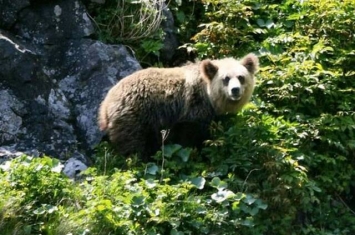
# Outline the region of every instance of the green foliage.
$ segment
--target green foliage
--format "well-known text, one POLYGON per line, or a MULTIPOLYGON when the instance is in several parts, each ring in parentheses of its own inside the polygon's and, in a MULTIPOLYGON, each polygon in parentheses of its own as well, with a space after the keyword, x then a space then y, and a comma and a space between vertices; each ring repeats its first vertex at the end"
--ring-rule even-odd
POLYGON ((354 94, 355 80, 354 62, 355 58, 354 22, 355 2, 349 0, 341 2, 327 0, 317 1, 225 1, 203 0, 205 13, 200 22, 201 29, 188 45, 194 47, 201 58, 218 58, 228 56, 240 57, 252 51, 258 54, 261 60, 261 68, 257 77, 257 87, 253 97, 254 106, 244 111, 242 115, 215 123, 212 128, 215 138, 207 142, 208 147, 203 150, 215 167, 215 174, 230 177, 234 190, 240 191, 247 190, 263 198, 269 206, 266 211, 267 215, 259 214, 261 219, 255 226, 252 234, 292 234, 330 234, 353 234, 355 230, 354 210, 355 206, 354 189, 355 169, 354 158, 355 98, 354 94))
POLYGON ((174 16, 177 34, 181 42, 187 42, 198 32, 198 28, 199 20, 204 17, 204 9, 203 5, 201 1, 191 0, 186 1, 178 0, 174 0, 169 2, 169 8, 172 12, 174 16))
MULTIPOLYGON (((163 179, 171 174, 193 175, 197 177, 195 184, 200 186, 204 180, 208 181, 217 176, 228 185, 228 189, 235 194, 239 192, 253 195, 267 203, 268 207, 253 216, 254 229, 237 228, 244 234, 291 234, 330 234, 352 234, 355 230, 354 210, 355 206, 354 189, 355 168, 354 157, 355 139, 354 132, 355 124, 354 67, 355 53, 354 26, 355 2, 350 0, 338 2, 328 0, 316 1, 224 1, 205 0, 201 1, 185 2, 175 1, 171 6, 178 23, 178 31, 181 38, 188 42, 187 46, 195 49, 201 58, 218 58, 226 56, 240 57, 253 50, 261 58, 261 68, 257 77, 257 86, 253 99, 254 104, 240 115, 229 117, 212 125, 213 139, 206 142, 207 146, 203 151, 203 155, 209 160, 210 164, 199 156, 190 157, 187 162, 168 156, 156 159, 165 164, 153 165, 148 168, 150 172, 154 172, 163 179), (196 161, 192 170, 186 167, 191 161, 196 161), (166 166, 161 173, 160 166, 166 166)), ((214 199, 228 197, 228 192, 214 195, 214 199)))
MULTIPOLYGON (((105 175, 98 175, 96 169, 89 169, 83 176, 83 180, 75 184, 58 172, 60 166, 57 160, 46 158, 32 158, 24 156, 2 166, 0 173, 0 222, 1 234, 12 234, 16 231, 21 234, 208 234, 219 231, 226 235, 238 228, 246 227, 250 229, 254 224, 254 216, 268 207, 261 199, 247 193, 234 192, 230 189, 229 185, 219 177, 184 175, 177 175, 173 172, 165 172, 163 178, 158 173, 162 173, 163 167, 151 163, 135 166, 135 170, 119 171, 105 175)), ((178 146, 166 146, 166 158, 175 156, 185 161, 189 157, 191 150, 185 150, 178 146)), ((172 165, 179 163, 170 159, 172 165)), ((192 171, 197 174, 197 169, 193 167, 192 171)))
POLYGON ((221 1, 213 0, 202 1, 205 7, 205 22, 199 25, 203 29, 193 37, 195 47, 201 57, 218 58, 222 55, 233 54, 233 52, 237 51, 241 54, 252 51, 253 49, 255 38, 254 40, 253 33, 261 33, 262 31, 258 32, 258 29, 253 28, 251 22, 253 14, 252 6, 247 3, 243 3, 243 1, 231 1, 225 0, 221 1))
POLYGON ((75 198, 75 189, 70 181, 66 178, 61 176, 60 172, 62 166, 58 160, 46 157, 41 159, 36 159, 31 157, 23 156, 1 166, 0 173, 0 231, 4 234, 39 234, 41 233, 52 234, 53 228, 57 227, 59 223, 59 213, 60 207, 71 203, 75 198))

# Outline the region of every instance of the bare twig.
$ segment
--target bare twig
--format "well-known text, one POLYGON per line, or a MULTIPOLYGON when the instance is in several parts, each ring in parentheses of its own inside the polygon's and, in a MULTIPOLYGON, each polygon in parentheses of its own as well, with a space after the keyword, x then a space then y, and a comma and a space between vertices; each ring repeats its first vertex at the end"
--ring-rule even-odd
POLYGON ((243 183, 241 190, 242 189, 241 191, 244 192, 244 187, 246 184, 249 177, 253 171, 257 171, 262 169, 254 169, 250 171, 247 176, 243 183))
POLYGON ((165 141, 167 138, 170 132, 170 129, 166 129, 168 130, 161 130, 162 140, 162 159, 161 172, 161 176, 160 183, 161 181, 162 183, 164 170, 165 158, 164 145, 165 141))
POLYGON ((350 208, 347 204, 341 197, 340 195, 336 194, 338 198, 339 198, 341 202, 351 213, 355 215, 355 211, 350 208))

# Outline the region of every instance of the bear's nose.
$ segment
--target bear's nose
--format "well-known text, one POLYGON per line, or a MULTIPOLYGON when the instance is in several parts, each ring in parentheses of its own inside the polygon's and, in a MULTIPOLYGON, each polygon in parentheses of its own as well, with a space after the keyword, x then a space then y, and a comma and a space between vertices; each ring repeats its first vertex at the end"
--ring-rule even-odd
POLYGON ((231 92, 233 96, 235 96, 239 95, 240 91, 240 88, 239 87, 235 87, 231 89, 231 92))

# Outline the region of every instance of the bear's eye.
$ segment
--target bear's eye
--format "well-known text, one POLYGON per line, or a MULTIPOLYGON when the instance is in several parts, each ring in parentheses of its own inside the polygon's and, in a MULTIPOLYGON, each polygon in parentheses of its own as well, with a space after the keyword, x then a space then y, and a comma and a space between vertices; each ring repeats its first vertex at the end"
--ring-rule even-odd
POLYGON ((245 77, 243 76, 238 76, 238 78, 241 84, 244 84, 245 82, 245 77))

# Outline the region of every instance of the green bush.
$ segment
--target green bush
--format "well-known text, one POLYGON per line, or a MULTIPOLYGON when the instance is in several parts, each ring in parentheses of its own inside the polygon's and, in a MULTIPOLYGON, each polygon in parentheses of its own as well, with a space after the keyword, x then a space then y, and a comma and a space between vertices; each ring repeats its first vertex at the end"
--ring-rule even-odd
POLYGON ((215 163, 220 163, 217 168, 229 174, 232 169, 243 184, 256 193, 269 204, 268 216, 259 223, 265 233, 272 231, 276 234, 309 234, 351 234, 355 232, 354 215, 354 189, 355 169, 354 158, 355 98, 354 94, 355 80, 354 61, 355 57, 354 24, 355 1, 336 2, 327 0, 317 1, 287 1, 274 3, 269 1, 204 1, 207 11, 201 25, 202 29, 194 38, 194 46, 202 57, 240 56, 252 50, 261 57, 261 67, 253 100, 256 106, 237 118, 233 118, 225 130, 216 124, 215 129, 221 132, 215 141, 208 142, 212 147, 205 149, 215 163), (249 185, 243 182, 247 177, 249 185), (227 161, 219 162, 227 156, 227 161))
POLYGON ((36 159, 31 157, 23 156, 1 166, 0 171, 0 228, 1 234, 39 234, 43 232, 47 234, 52 234, 53 229, 59 225, 59 211, 62 206, 70 205, 75 198, 75 188, 70 180, 60 175, 61 167, 59 160, 53 159, 47 157, 40 159, 36 159))
MULTIPOLYGON (((263 201, 253 195, 241 192, 233 192, 229 187, 228 183, 215 176, 193 176, 198 174, 197 168, 185 166, 191 171, 191 175, 178 175, 173 172, 163 172, 164 167, 151 163, 136 166, 134 170, 120 171, 107 175, 97 175, 96 169, 89 170, 81 183, 74 183, 56 171, 61 170, 57 160, 48 158, 32 158, 24 156, 1 166, 0 177, 0 228, 3 234, 157 234, 209 234, 217 231, 227 234, 240 227, 250 227, 254 225, 253 218, 260 210, 264 210, 268 207, 263 201)), ((191 152, 175 145, 165 147, 165 162, 174 165, 179 164, 180 160, 188 161, 191 152)), ((157 157, 161 157, 161 153, 157 153, 157 157)))

